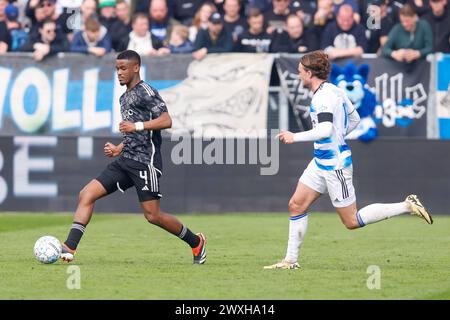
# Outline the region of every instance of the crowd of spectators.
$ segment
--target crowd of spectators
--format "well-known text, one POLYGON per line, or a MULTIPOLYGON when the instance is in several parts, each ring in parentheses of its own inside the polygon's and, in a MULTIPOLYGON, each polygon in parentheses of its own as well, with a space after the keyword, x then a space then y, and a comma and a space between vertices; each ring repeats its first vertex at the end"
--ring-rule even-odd
POLYGON ((234 52, 302 53, 318 49, 324 49, 331 59, 359 56, 364 53, 373 53, 408 63, 420 59, 433 52, 450 53, 450 14, 447 0, 281 0, 147 0, 137 1, 127 0, 18 0, 14 1, 0 0, 0 54, 7 52, 32 52, 36 62, 47 56, 61 52, 74 52, 88 54, 100 57, 112 51, 119 52, 130 48, 143 55, 158 56, 191 52, 196 59, 202 59, 207 53, 234 52))

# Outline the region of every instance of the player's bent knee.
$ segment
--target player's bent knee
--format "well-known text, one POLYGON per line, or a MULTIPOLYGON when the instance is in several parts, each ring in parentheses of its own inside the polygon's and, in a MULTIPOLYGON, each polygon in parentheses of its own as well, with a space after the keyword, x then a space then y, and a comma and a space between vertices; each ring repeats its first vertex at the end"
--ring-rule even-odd
POLYGON ((289 212, 292 214, 297 214, 306 212, 308 208, 307 207, 306 205, 299 203, 291 199, 289 202, 288 207, 289 212))
POLYGON ((352 230, 356 229, 360 227, 356 219, 352 220, 354 219, 347 219, 349 220, 344 220, 343 223, 348 230, 352 230))
POLYGON ((94 202, 95 201, 92 196, 91 196, 89 191, 87 187, 84 187, 79 193, 79 203, 88 204, 90 204, 94 202))
POLYGON ((159 219, 160 215, 157 213, 147 211, 143 213, 147 221, 152 224, 158 225, 159 221, 159 219))

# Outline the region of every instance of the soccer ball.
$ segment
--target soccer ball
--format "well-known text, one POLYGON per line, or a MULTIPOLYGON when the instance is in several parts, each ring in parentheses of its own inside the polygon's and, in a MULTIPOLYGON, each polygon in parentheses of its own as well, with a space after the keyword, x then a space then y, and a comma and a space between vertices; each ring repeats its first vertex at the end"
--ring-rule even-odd
POLYGON ((43 236, 37 240, 34 246, 34 254, 37 260, 42 263, 49 264, 56 262, 60 256, 62 251, 62 246, 59 240, 52 236, 43 236))

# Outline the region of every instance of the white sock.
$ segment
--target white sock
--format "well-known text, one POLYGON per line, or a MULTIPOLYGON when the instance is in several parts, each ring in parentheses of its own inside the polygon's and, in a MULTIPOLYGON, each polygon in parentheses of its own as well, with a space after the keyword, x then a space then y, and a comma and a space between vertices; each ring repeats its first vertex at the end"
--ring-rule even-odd
POLYGON ((393 203, 385 204, 377 203, 369 205, 359 210, 356 215, 359 223, 362 228, 364 225, 374 223, 401 214, 410 212, 410 208, 408 202, 401 202, 399 203, 393 203))
POLYGON ((307 230, 308 221, 308 217, 307 212, 296 216, 290 217, 288 246, 285 260, 293 263, 297 262, 299 254, 299 250, 307 230))

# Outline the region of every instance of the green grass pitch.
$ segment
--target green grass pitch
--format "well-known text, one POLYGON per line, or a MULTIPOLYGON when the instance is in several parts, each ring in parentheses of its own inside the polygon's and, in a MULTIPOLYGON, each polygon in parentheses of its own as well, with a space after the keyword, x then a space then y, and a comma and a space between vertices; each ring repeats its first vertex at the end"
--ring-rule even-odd
POLYGON ((309 217, 309 228, 301 253, 301 270, 262 270, 263 265, 274 263, 284 256, 287 242, 288 222, 287 214, 261 214, 179 215, 180 219, 195 232, 204 232, 208 239, 208 260, 204 266, 192 265, 191 249, 177 238, 146 222, 142 215, 94 215, 80 246, 73 265, 80 266, 81 288, 69 290, 66 285, 69 275, 67 271, 68 265, 61 262, 45 266, 35 260, 32 251, 34 243, 41 235, 52 235, 64 241, 72 219, 70 214, 21 214, 5 213, 0 215, 0 299, 232 299, 450 299, 450 216, 435 216, 435 224, 430 226, 417 217, 401 216, 353 231, 346 230, 336 214, 312 213, 309 217), (366 272, 370 265, 379 266, 381 273, 380 289, 368 289, 367 280, 371 275, 366 272))

